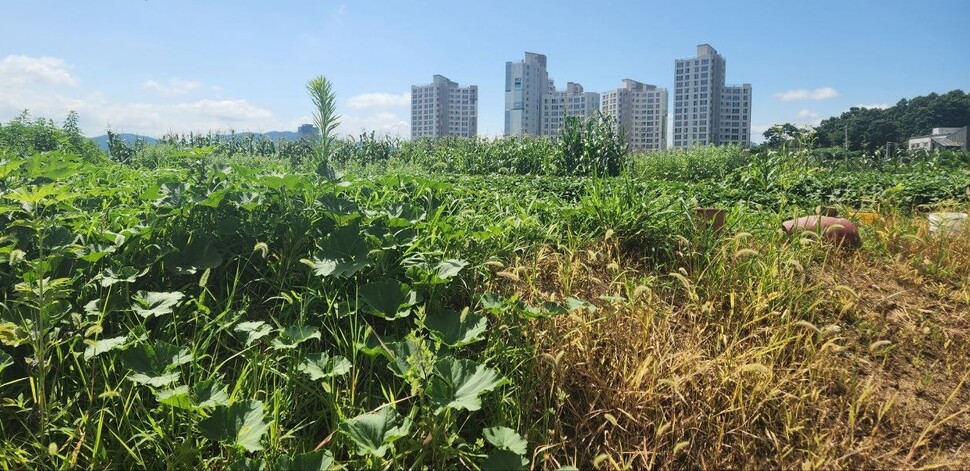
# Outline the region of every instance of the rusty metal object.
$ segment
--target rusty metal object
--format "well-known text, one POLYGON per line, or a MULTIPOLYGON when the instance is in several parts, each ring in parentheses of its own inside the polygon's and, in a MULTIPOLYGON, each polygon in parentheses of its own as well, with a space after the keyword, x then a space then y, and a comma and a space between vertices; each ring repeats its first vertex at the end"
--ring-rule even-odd
POLYGON ((726 210, 718 208, 695 208, 694 211, 695 217, 699 224, 698 223, 699 228, 710 228, 715 231, 719 231, 725 224, 726 210))
POLYGON ((785 221, 782 226, 786 233, 791 234, 806 231, 812 231, 818 233, 827 240, 841 245, 846 247, 857 248, 861 246, 861 240, 856 227, 852 222, 847 219, 827 216, 806 216, 797 219, 793 219, 785 221))
POLYGON ((818 206, 815 211, 817 215, 831 217, 839 217, 839 212, 837 208, 829 206, 818 206))

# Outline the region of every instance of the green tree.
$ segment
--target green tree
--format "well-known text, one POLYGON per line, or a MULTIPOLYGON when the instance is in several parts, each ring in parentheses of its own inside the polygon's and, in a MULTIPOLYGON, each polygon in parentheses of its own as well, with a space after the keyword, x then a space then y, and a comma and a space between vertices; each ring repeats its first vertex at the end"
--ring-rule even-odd
POLYGON ((854 107, 838 116, 823 120, 817 130, 820 145, 824 147, 843 147, 847 139, 849 150, 872 153, 889 142, 902 145, 910 138, 930 133, 932 128, 941 127, 961 127, 970 125, 970 94, 959 90, 954 90, 943 94, 931 93, 927 95, 898 101, 896 105, 884 109, 876 108, 854 107))
POLYGON ((804 130, 797 127, 790 123, 779 124, 781 125, 776 124, 763 133, 765 140, 764 144, 770 148, 780 148, 785 144, 794 140, 796 140, 803 134, 804 130))
POLYGON ((320 161, 318 165, 318 173, 322 173, 321 170, 326 170, 326 173, 330 174, 328 162, 333 145, 336 138, 335 133, 340 117, 336 112, 336 101, 331 82, 325 77, 321 75, 307 82, 307 90, 315 107, 313 119, 321 134, 321 138, 318 145, 320 161))

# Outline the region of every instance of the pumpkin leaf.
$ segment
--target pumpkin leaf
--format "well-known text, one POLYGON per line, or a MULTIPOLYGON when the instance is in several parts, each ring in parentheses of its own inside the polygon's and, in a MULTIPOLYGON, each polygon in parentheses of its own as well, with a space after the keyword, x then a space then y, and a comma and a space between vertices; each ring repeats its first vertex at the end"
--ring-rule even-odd
POLYGON ((376 412, 366 413, 345 421, 339 425, 340 431, 348 437, 357 447, 357 454, 365 456, 383 457, 396 440, 407 435, 410 429, 411 423, 410 418, 402 418, 391 406, 386 406, 376 412))
POLYGON ((475 411, 481 408, 480 396, 505 382, 496 371, 469 360, 458 360, 450 356, 438 360, 434 367, 433 375, 430 385, 426 391, 436 408, 436 415, 446 409, 475 411))
POLYGON ((359 287, 358 292, 361 299, 367 307, 366 312, 389 320, 409 316, 411 307, 416 303, 416 294, 405 284, 393 279, 385 279, 365 284, 359 287))
POLYGON ((331 356, 325 352, 321 352, 308 355, 298 367, 298 370, 308 375, 312 380, 316 381, 345 374, 351 370, 352 366, 351 362, 346 358, 342 356, 331 356))
POLYGON ((458 347, 470 344, 480 340, 487 327, 487 319, 482 315, 472 313, 467 308, 461 312, 450 310, 433 314, 428 314, 424 322, 425 326, 431 331, 432 335, 450 347, 458 347))
POLYGON ((131 307, 132 311, 144 318, 157 317, 173 312, 174 308, 177 304, 185 295, 180 292, 153 292, 139 291, 134 297, 135 303, 131 307))
POLYGON ((259 451, 263 449, 261 442, 262 437, 268 429, 269 423, 264 416, 264 404, 257 400, 248 400, 238 402, 229 406, 219 406, 215 408, 210 416, 199 423, 200 430, 206 438, 233 446, 241 447, 247 451, 259 451))

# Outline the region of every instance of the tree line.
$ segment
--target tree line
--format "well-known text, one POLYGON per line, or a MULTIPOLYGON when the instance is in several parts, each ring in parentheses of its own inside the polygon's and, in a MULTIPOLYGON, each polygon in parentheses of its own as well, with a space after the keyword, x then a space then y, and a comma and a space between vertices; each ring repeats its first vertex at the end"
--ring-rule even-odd
MULTIPOLYGON (((889 143, 904 146, 909 138, 930 134, 933 127, 961 127, 970 125, 970 94, 960 90, 954 90, 943 94, 932 93, 910 99, 902 99, 895 105, 884 109, 876 108, 853 107, 837 116, 823 120, 815 129, 816 146, 825 147, 847 147, 851 151, 872 153, 889 143)), ((769 147, 790 139, 799 137, 804 131, 787 123, 772 127, 763 134, 769 147)))

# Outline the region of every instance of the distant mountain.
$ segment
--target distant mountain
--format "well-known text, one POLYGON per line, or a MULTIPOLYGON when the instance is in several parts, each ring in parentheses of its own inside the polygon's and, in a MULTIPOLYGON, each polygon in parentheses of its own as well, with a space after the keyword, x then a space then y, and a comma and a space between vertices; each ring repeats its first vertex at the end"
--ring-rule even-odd
POLYGON ((226 138, 232 137, 234 139, 246 139, 251 136, 268 140, 276 141, 283 140, 293 141, 301 139, 299 133, 290 131, 271 131, 263 133, 245 132, 239 132, 232 134, 225 134, 221 137, 226 138))
POLYGON ((300 139, 300 134, 296 132, 288 131, 274 131, 270 132, 264 133, 262 135, 263 138, 268 139, 275 141, 283 140, 284 139, 288 141, 295 141, 300 139))
MULTIPOLYGON (((278 142, 279 140, 296 141, 300 139, 300 133, 291 131, 271 131, 266 133, 243 132, 236 133, 231 136, 235 139, 246 139, 251 136, 278 142)), ((126 144, 132 145, 139 139, 150 144, 156 144, 158 140, 151 137, 141 135, 126 133, 122 133, 117 135, 124 140, 126 144)), ((108 139, 107 134, 91 138, 102 150, 107 150, 108 146, 108 139)), ((230 135, 222 135, 227 139, 230 135)))
MULTIPOLYGON (((133 145, 138 140, 151 144, 155 144, 159 141, 152 137, 128 133, 121 133, 117 135, 128 145, 133 145)), ((93 141, 103 150, 107 151, 108 147, 108 135, 102 135, 97 137, 89 138, 93 141)))

